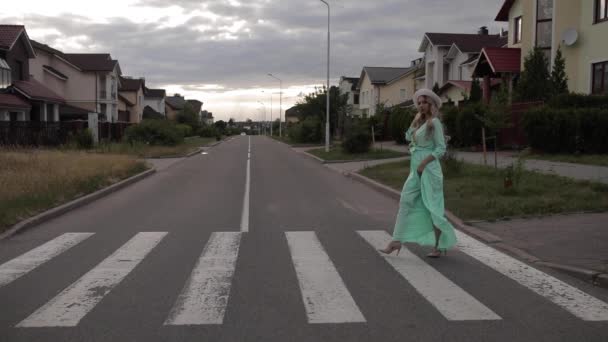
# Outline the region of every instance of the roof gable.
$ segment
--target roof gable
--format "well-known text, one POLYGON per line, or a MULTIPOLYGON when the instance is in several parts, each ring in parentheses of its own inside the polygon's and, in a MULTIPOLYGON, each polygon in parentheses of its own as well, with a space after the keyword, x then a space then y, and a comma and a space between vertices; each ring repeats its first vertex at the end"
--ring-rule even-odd
POLYGON ((110 72, 114 71, 114 70, 118 62, 119 61, 111 59, 110 54, 106 53, 93 53, 89 54, 83 53, 68 53, 64 54, 65 58, 71 63, 76 65, 85 71, 106 71, 110 72))
POLYGON ((368 76, 372 84, 385 84, 389 82, 402 76, 412 69, 411 67, 406 68, 398 67, 364 67, 363 69, 368 76))
POLYGON ((495 19, 495 21, 509 22, 509 14, 510 10, 515 2, 515 0, 505 0, 499 11, 495 19))
POLYGON ((24 25, 0 25, 0 50, 4 50, 9 51, 13 48, 14 44, 20 39, 24 39, 29 58, 35 58, 36 55, 26 31, 24 25))
MULTIPOLYGON (((483 47, 501 47, 507 44, 507 37, 499 34, 494 35, 486 34, 475 34, 453 33, 426 33, 425 37, 432 45, 439 46, 451 46, 456 45, 461 52, 466 53, 479 53, 483 47)), ((424 52, 426 48, 419 52, 424 52)))
POLYGON ((128 78, 120 76, 119 79, 120 82, 119 91, 128 92, 134 91, 135 92, 139 91, 140 89, 144 90, 145 88, 145 83, 144 79, 134 78, 128 78))
POLYGON ((68 60, 68 59, 63 52, 53 48, 48 45, 40 43, 34 40, 31 40, 31 43, 34 49, 39 52, 39 51, 43 51, 52 55, 71 67, 77 70, 82 71, 82 69, 73 63, 68 60))

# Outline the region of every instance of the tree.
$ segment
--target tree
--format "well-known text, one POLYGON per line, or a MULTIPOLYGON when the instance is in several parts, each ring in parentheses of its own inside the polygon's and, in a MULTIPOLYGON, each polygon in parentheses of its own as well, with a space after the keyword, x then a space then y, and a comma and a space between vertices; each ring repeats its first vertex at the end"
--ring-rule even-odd
POLYGON ((565 60, 563 57, 560 46, 557 50, 551 75, 550 79, 551 81, 552 96, 556 96, 561 94, 568 93, 568 87, 567 83, 568 79, 565 70, 565 60))
MULTIPOLYGON (((309 118, 317 118, 324 126, 326 121, 326 103, 327 89, 323 87, 321 88, 315 88, 315 92, 306 95, 296 103, 295 108, 301 121, 303 121, 309 118)), ((337 129, 340 113, 345 111, 345 106, 347 105, 348 95, 346 94, 340 94, 339 87, 332 86, 329 91, 330 101, 330 135, 335 136, 337 129)))
POLYGON ((200 119, 199 117, 190 103, 186 103, 183 108, 176 116, 176 121, 182 124, 186 124, 192 127, 196 131, 200 126, 200 119))
POLYGON ((227 126, 227 124, 225 121, 221 120, 214 122, 214 125, 218 131, 222 134, 224 133, 227 126))
POLYGON ((486 149, 486 140, 492 138, 494 141, 495 167, 497 169, 497 140, 499 131, 502 129, 510 126, 509 94, 507 88, 503 82, 497 95, 493 97, 489 105, 485 105, 480 103, 476 103, 477 109, 476 118, 482 123, 482 140, 484 155, 484 164, 487 164, 486 149), (486 131, 490 134, 489 138, 486 138, 486 131))
POLYGON ((438 84, 439 83, 435 83, 432 89, 432 90, 435 94, 439 94, 440 88, 438 84))
POLYGON ((230 127, 234 127, 235 125, 235 120, 234 118, 230 118, 228 122, 228 126, 230 127))
POLYGON ((471 102, 475 103, 481 101, 483 95, 482 94, 482 89, 478 78, 473 78, 471 85, 470 95, 469 96, 468 100, 471 102))
POLYGON ((521 101, 532 101, 545 100, 549 98, 551 94, 551 84, 549 72, 549 62, 542 49, 535 47, 526 57, 524 61, 524 69, 521 74, 519 82, 516 90, 517 98, 521 101))

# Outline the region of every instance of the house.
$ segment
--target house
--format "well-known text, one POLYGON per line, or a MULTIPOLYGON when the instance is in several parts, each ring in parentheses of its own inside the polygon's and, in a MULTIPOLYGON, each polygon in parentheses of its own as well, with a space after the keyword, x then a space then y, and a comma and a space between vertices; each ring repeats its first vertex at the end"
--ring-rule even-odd
MULTIPOLYGON (((357 87, 360 78, 340 76, 339 86, 340 94, 342 95, 347 94, 347 105, 351 106, 351 115, 356 116, 361 116, 361 112, 359 106, 359 91, 357 87)), ((286 121, 287 119, 287 110, 286 112, 286 121)))
MULTIPOLYGON (((297 109, 298 107, 296 106, 294 106, 286 110, 285 111, 285 119, 288 125, 289 124, 293 124, 299 122, 299 114, 297 109)), ((342 86, 342 81, 341 84, 342 86)))
POLYGON ((193 110, 196 114, 200 122, 203 122, 202 115, 202 110, 203 102, 193 99, 189 99, 185 101, 190 104, 193 110))
POLYGON ((152 113, 152 111, 166 117, 165 107, 165 103, 166 91, 163 89, 151 89, 146 87, 144 90, 144 112, 152 113), (146 107, 150 108, 146 111, 146 107))
POLYGON ((118 114, 117 106, 118 102, 117 95, 118 78, 121 73, 118 61, 112 59, 109 54, 76 54, 64 53, 47 45, 32 40, 37 57, 29 61, 31 76, 53 90, 66 99, 66 103, 60 107, 60 116, 62 120, 82 119, 87 117, 88 113, 99 113, 101 121, 117 122, 118 114))
MULTIPOLYGON (((144 104, 145 78, 133 78, 125 76, 119 78, 119 93, 121 100, 125 105, 124 110, 128 112, 128 122, 135 123, 139 123, 143 118, 144 104)), ((126 117, 121 118, 126 120, 126 117)))
POLYGON ((363 67, 357 88, 360 93, 360 102, 359 106, 363 117, 372 116, 376 114, 376 110, 378 106, 390 107, 408 102, 416 89, 418 73, 421 67, 420 59, 412 62, 410 66, 405 68, 385 67, 363 67))
POLYGON ((165 99, 165 107, 166 117, 171 120, 175 120, 178 114, 184 107, 186 103, 184 97, 179 94, 174 94, 174 96, 167 96, 165 99))
POLYGON ((201 113, 201 119, 203 123, 209 125, 213 125, 214 123, 214 118, 212 112, 208 112, 207 110, 203 110, 201 113))
POLYGON ((65 102, 64 98, 35 79, 30 76, 30 60, 36 58, 36 53, 23 25, 0 25, 0 121, 14 122, 19 121, 36 121, 40 122, 59 121, 59 106, 65 102))
MULTIPOLYGON (((499 77, 504 73, 494 64, 518 64, 522 70, 525 58, 535 46, 543 49, 552 67, 558 47, 560 47, 565 61, 565 69, 568 80, 568 87, 571 92, 590 94, 608 94, 608 45, 606 41, 608 34, 608 0, 537 0, 533 1, 505 0, 494 20, 501 22, 508 22, 509 28, 508 49, 488 51, 478 63, 477 74, 499 77)), ((519 70, 511 72, 517 76, 519 70)))

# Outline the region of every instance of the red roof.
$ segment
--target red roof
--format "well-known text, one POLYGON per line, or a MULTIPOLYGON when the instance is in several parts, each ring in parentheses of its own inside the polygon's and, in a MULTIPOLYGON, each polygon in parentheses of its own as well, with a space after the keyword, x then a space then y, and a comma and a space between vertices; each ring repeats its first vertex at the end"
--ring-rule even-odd
POLYGON ((509 12, 515 1, 516 0, 505 0, 500 10, 495 19, 495 21, 499 21, 508 22, 509 20, 509 12))
POLYGON ((484 48, 481 55, 480 60, 485 57, 488 61, 493 72, 496 73, 501 73, 505 72, 512 73, 521 73, 521 49, 517 48, 484 48))
POLYGON ((25 29, 23 25, 0 25, 0 49, 6 50, 10 50, 15 42, 21 34, 25 29))
POLYGON ((8 94, 0 93, 0 107, 3 108, 26 109, 30 109, 31 105, 25 101, 20 98, 19 96, 12 94, 8 94))
POLYGON ((65 99, 60 96, 53 91, 31 77, 28 81, 24 81, 20 80, 16 81, 13 81, 13 85, 16 89, 25 94, 25 96, 34 100, 40 100, 44 101, 64 103, 65 99))
MULTIPOLYGON (((452 86, 455 86, 464 90, 469 91, 471 90, 472 81, 453 80, 449 80, 441 87, 440 92, 444 91, 448 88, 452 86)), ((490 83, 491 87, 495 87, 497 85, 501 84, 501 80, 499 79, 491 79, 490 83)), ((483 80, 484 79, 480 80, 480 84, 483 84, 483 80)))

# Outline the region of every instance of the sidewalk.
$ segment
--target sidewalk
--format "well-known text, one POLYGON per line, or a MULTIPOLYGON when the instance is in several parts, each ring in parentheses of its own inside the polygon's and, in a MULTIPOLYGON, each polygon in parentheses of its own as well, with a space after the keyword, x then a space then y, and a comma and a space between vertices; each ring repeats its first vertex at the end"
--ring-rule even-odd
MULTIPOLYGON (((573 178, 579 180, 585 180, 596 181, 608 184, 608 167, 578 164, 559 162, 530 159, 524 160, 524 168, 527 170, 573 178)), ((456 152, 456 158, 463 160, 470 163, 479 164, 483 165, 483 152, 456 152)), ((498 152, 497 162, 498 168, 503 168, 515 163, 517 158, 513 157, 513 152, 498 152)), ((398 145, 393 142, 384 142, 375 144, 375 148, 384 148, 402 152, 408 151, 407 145, 398 145)), ((494 152, 487 152, 487 161, 489 166, 494 166, 494 152)))
MULTIPOLYGON (((516 219, 508 221, 490 222, 475 222, 470 225, 464 225, 459 228, 466 228, 465 232, 479 232, 476 237, 495 247, 524 260, 541 266, 550 267, 580 278, 608 288, 608 225, 608 213, 592 213, 588 214, 556 215, 531 219, 516 219)), ((371 162, 357 162, 326 165, 327 167, 346 175, 357 172, 365 167, 407 159, 403 157, 390 160, 379 160, 371 162)), ((476 153, 461 153, 460 157, 480 162, 483 157, 476 153)), ((384 142, 382 148, 390 148, 399 151, 407 151, 406 147, 384 142)), ((543 164, 568 164, 571 169, 573 164, 536 161, 531 161, 543 164)), ((398 198, 398 190, 387 190, 392 192, 393 197, 398 198)), ((502 161, 506 163, 509 157, 504 154, 502 161)), ((529 163, 526 168, 534 167, 535 163, 529 163)), ((355 177, 369 183, 365 177, 355 177)), ((594 172, 599 172, 599 166, 594 172)), ((608 181, 605 176, 603 181, 608 181)))

